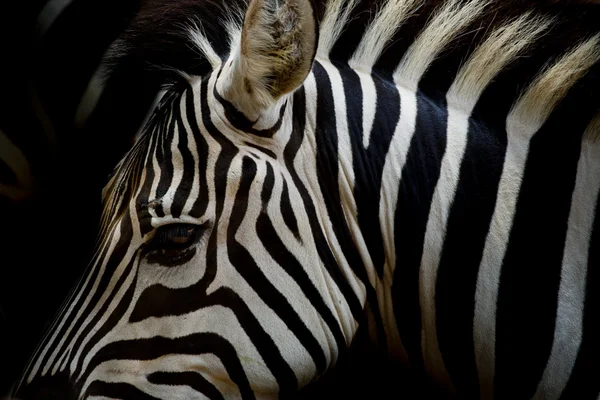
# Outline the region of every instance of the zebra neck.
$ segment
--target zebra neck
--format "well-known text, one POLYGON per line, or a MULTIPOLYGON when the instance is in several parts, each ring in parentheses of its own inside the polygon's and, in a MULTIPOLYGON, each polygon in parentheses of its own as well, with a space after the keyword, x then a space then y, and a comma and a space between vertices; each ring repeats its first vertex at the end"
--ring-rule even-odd
MULTIPOLYGON (((306 106, 306 138, 314 152, 317 187, 312 195, 313 200, 322 216, 322 228, 334 257, 362 307, 371 311, 373 339, 384 348, 395 345, 389 342, 389 337, 397 335, 388 329, 395 329, 390 295, 393 278, 391 265, 395 265, 394 209, 403 205, 397 195, 404 163, 418 164, 420 159, 407 159, 406 154, 410 141, 418 141, 418 145, 426 145, 431 160, 442 157, 446 141, 435 132, 444 131, 431 128, 446 123, 445 111, 431 99, 399 87, 377 74, 352 69, 348 65, 317 59, 302 92, 306 106), (428 117, 416 122, 417 103, 421 112, 428 117), (419 137, 412 138, 418 124, 423 125, 419 127, 419 137)), ((402 184, 411 189, 404 192, 412 198, 406 200, 413 205, 424 180, 433 179, 428 168, 423 168, 419 174, 403 177, 402 184)), ((366 323, 366 318, 357 323, 366 323)), ((295 101, 301 100, 297 94, 295 101)))

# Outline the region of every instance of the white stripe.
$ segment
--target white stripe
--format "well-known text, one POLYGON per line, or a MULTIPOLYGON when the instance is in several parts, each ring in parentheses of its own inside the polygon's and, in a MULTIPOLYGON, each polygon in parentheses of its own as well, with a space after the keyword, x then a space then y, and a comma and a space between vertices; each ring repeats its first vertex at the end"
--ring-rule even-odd
MULTIPOLYGON (((155 127, 156 131, 153 135, 153 140, 148 147, 151 152, 152 150, 151 158, 152 156, 152 165, 151 167, 154 174, 149 195, 148 198, 148 202, 158 201, 162 200, 156 198, 157 193, 157 189, 161 176, 161 169, 157 159, 157 153, 160 146, 163 146, 162 138, 165 134, 160 134, 158 131, 162 121, 157 121, 160 123, 155 127)), ((153 219, 158 218, 156 212, 155 207, 149 207, 148 210, 153 219)), ((171 111, 168 118, 170 120, 172 113, 171 111)), ((168 127, 168 124, 163 125, 168 127)), ((148 165, 145 166, 148 168, 148 165)))
POLYGON ((397 349, 402 360, 408 360, 406 350, 401 342, 397 328, 394 311, 392 307, 391 289, 394 278, 394 272, 396 264, 396 252, 394 243, 395 231, 394 223, 398 198, 398 192, 402 174, 410 144, 416 128, 417 108, 417 98, 415 93, 397 85, 400 99, 400 117, 394 133, 384 165, 380 198, 379 217, 385 252, 384 276, 381 290, 385 293, 385 301, 380 300, 382 306, 390 307, 388 311, 381 314, 385 319, 385 328, 390 349, 397 349))
POLYGON ((496 306, 501 268, 508 242, 516 209, 516 205, 529 149, 529 141, 538 129, 537 123, 529 127, 516 118, 512 112, 508 117, 507 126, 508 141, 503 169, 499 184, 496 203, 485 244, 477 280, 474 315, 473 334, 476 362, 480 385, 480 398, 492 398, 495 366, 496 306))
MULTIPOLYGON (((585 134, 583 140, 578 166, 576 182, 573 194, 563 257, 554 339, 551 354, 536 392, 533 399, 558 399, 567 384, 577 356, 582 337, 583 320, 590 239, 592 233, 596 206, 600 189, 600 141, 592 141, 589 134, 585 134)), ((600 127, 593 124, 591 129, 600 127)))
MULTIPOLYGON (((265 163, 257 164, 258 171, 251 188, 247 211, 235 235, 235 240, 247 249, 259 270, 261 270, 265 278, 282 297, 286 298, 289 306, 306 327, 311 327, 310 332, 319 344, 324 354, 330 354, 330 346, 332 338, 325 323, 314 309, 311 299, 307 298, 298 284, 283 268, 279 268, 269 252, 257 238, 256 230, 258 217, 263 213, 261 194, 267 171, 265 163)), ((215 280, 220 280, 222 285, 230 287, 241 296, 244 302, 258 319, 262 327, 273 340, 281 355, 294 372, 300 388, 309 383, 316 376, 316 366, 311 356, 293 331, 288 326, 287 321, 281 319, 279 315, 263 301, 259 295, 239 273, 222 273, 220 269, 215 280)), ((309 252, 304 249, 304 253, 297 259, 303 266, 308 276, 320 275, 320 271, 313 267, 315 252, 309 252)), ((272 197, 267 206, 267 214, 269 218, 280 210, 280 204, 273 201, 276 195, 275 189, 281 190, 283 185, 276 188, 274 183, 272 197)), ((276 181, 281 181, 281 177, 276 168, 273 177, 276 181)), ((260 380, 273 379, 268 373, 260 380)), ((283 226, 272 225, 277 231, 282 230, 283 226)), ((276 382, 272 382, 271 388, 276 386, 276 382)), ((258 380, 259 375, 252 377, 258 380)), ((323 287, 320 293, 325 292, 323 287)), ((236 347, 242 347, 239 343, 236 347)))
MULTIPOLYGON (((319 257, 315 247, 309 248, 305 244, 314 242, 310 224, 303 208, 298 207, 294 209, 298 224, 298 230, 301 240, 298 240, 285 224, 280 206, 283 192, 284 180, 291 183, 292 179, 288 174, 282 176, 275 172, 275 184, 272 199, 268 206, 268 215, 279 237, 289 251, 302 266, 312 265, 319 257)), ((307 307, 315 307, 308 304, 289 302, 307 327, 317 327, 310 330, 319 343, 325 357, 326 365, 330 366, 336 361, 339 350, 336 345, 335 339, 323 317, 317 312, 297 312, 307 307)), ((323 302, 331 312, 332 316, 336 315, 332 297, 323 294, 329 293, 320 268, 306 268, 308 278, 311 283, 321 295, 323 302)), ((301 196, 295 185, 288 185, 288 193, 291 204, 301 204, 301 196)), ((292 289, 299 292, 288 298, 306 299, 310 302, 292 278, 288 276, 283 282, 287 281, 292 289)), ((281 287, 280 283, 275 287, 281 287)))
POLYGON ((437 338, 435 293, 438 269, 445 237, 448 218, 458 183, 461 165, 466 147, 470 116, 449 106, 448 111, 447 144, 440 170, 440 176, 433 195, 424 241, 423 255, 421 260, 419 285, 420 289, 420 302, 422 318, 422 343, 424 363, 427 370, 444 386, 449 390, 453 390, 453 386, 443 361, 437 338))
POLYGON ((501 70, 547 26, 530 20, 525 16, 497 30, 479 46, 459 71, 446 96, 448 108, 447 144, 440 168, 440 176, 434 192, 426 230, 420 271, 421 303, 423 326, 422 342, 425 367, 432 376, 436 376, 444 386, 451 388, 452 384, 444 363, 438 341, 436 321, 436 302, 435 298, 438 269, 442 254, 449 215, 459 181, 461 165, 464 157, 468 138, 469 122, 470 116, 485 89, 501 70), (522 28, 529 23, 529 30, 522 28), (499 55, 494 51, 503 51, 499 55))
POLYGON ((362 104, 363 112, 363 147, 367 149, 369 145, 372 130, 376 112, 377 100, 377 94, 374 81, 370 71, 365 72, 357 70, 356 72, 359 77, 363 96, 363 106, 362 104))
MULTIPOLYGON (((80 330, 78 336, 82 333, 83 328, 95 321, 95 324, 76 350, 77 351, 70 364, 70 373, 74 373, 82 355, 83 349, 96 333, 100 329, 103 327, 107 320, 111 317, 127 291, 134 283, 134 279, 137 275, 137 268, 134 266, 125 278, 123 283, 114 296, 103 314, 99 316, 99 312, 107 301, 110 294, 114 293, 117 283, 122 277, 132 259, 136 257, 138 258, 134 263, 139 263, 139 253, 138 251, 142 243, 137 216, 136 204, 132 201, 129 206, 130 221, 124 221, 124 223, 130 223, 132 228, 132 236, 126 253, 119 263, 112 275, 110 280, 98 302, 94 305, 94 309, 87 317, 84 323, 80 325, 80 330)), ((88 353, 84 355, 84 359, 81 365, 80 375, 74 378, 79 380, 85 372, 89 363, 98 350, 105 344, 103 340, 110 335, 106 335, 95 343, 88 353)), ((129 317, 130 312, 127 312, 120 316, 120 321, 129 317)), ((136 302, 132 300, 129 306, 128 311, 135 306, 136 302)), ((118 322, 116 326, 120 326, 118 322)))
MULTIPOLYGON (((115 271, 103 295, 94 306, 94 308, 79 325, 77 332, 72 339, 67 348, 63 351, 60 359, 57 365, 60 365, 60 370, 64 370, 68 362, 68 356, 74 348, 75 343, 100 309, 104 304, 107 294, 117 281, 114 274, 122 272, 123 264, 123 259, 115 271)), ((111 245, 102 261, 102 266, 98 277, 95 282, 91 292, 87 294, 86 300, 83 305, 78 311, 77 317, 72 322, 72 326, 76 326, 76 321, 78 321, 82 312, 90 301, 98 289, 99 282, 104 274, 106 266, 120 238, 120 227, 123 222, 120 219, 114 226, 113 231, 108 233, 107 237, 111 239, 111 245)), ((136 243, 135 235, 141 236, 137 223, 137 214, 131 216, 134 223, 132 226, 133 234, 130 245, 136 243)), ((76 364, 76 359, 78 355, 71 361, 70 371, 73 372, 76 364)), ((75 349, 79 355, 87 340, 85 339, 79 348, 75 349)), ((140 185, 132 198, 136 198, 144 185, 140 185)), ((141 180, 143 182, 145 178, 145 170, 143 170, 141 180)), ((133 202, 128 205, 131 209, 133 202)), ((125 259, 129 257, 127 252, 125 259)), ((132 251, 130 246, 128 251, 132 251)))
MULTIPOLYGON (((175 354, 164 355, 154 360, 136 360, 136 369, 131 371, 131 360, 111 360, 101 363, 86 380, 81 389, 81 393, 85 393, 91 383, 95 380, 118 383, 128 383, 156 398, 168 400, 199 400, 208 398, 188 386, 172 385, 158 385, 149 382, 146 377, 152 373, 161 372, 192 372, 201 376, 214 385, 217 390, 227 399, 242 399, 237 385, 227 382, 228 374, 222 361, 216 354, 204 353, 200 359, 197 355, 175 354), (121 371, 116 375, 114 371, 121 371)), ((212 306, 209 311, 219 313, 220 306, 212 306)), ((226 309, 227 317, 232 314, 230 310, 226 309)), ((220 336, 227 337, 228 332, 220 336)), ((86 396, 86 400, 91 399, 86 396)), ((239 330, 243 331, 240 326, 239 330)))
MULTIPOLYGON (((395 216, 398 197, 398 191, 407 154, 415 130, 417 114, 417 99, 416 94, 419 83, 426 71, 442 49, 472 20, 481 13, 487 2, 470 1, 463 7, 455 0, 451 0, 442 7, 438 9, 428 25, 411 45, 395 69, 393 75, 394 82, 399 90, 401 102, 400 118, 390 145, 384 166, 380 202, 380 221, 383 232, 386 256, 385 275, 384 282, 391 286, 396 262, 395 249, 393 243, 394 233, 394 218, 389 216, 395 216)), ((394 332, 390 343, 396 343, 403 357, 406 357, 406 352, 401 343, 397 332, 394 332)), ((396 331, 393 312, 387 312, 389 320, 386 325, 392 327, 389 331, 396 331)), ((390 297, 385 304, 392 304, 390 297)), ((385 291, 390 292, 392 288, 388 287, 385 291)))
MULTIPOLYGON (((345 218, 348 225, 352 230, 353 225, 357 220, 357 208, 354 196, 355 178, 353 162, 353 154, 347 116, 346 100, 342 78, 338 69, 328 62, 321 62, 328 75, 331 83, 332 92, 336 94, 333 98, 334 104, 334 112, 336 123, 336 127, 338 138, 338 163, 339 167, 338 180, 338 186, 345 218)), ((354 226, 354 234, 360 233, 357 226, 354 226)), ((362 235, 353 235, 357 238, 362 235)), ((366 254, 362 250, 360 254, 366 254)), ((362 260, 367 262, 370 260, 362 260)))
POLYGON ((180 184, 183 179, 184 166, 183 161, 183 157, 178 147, 179 143, 179 135, 183 135, 187 132, 181 132, 176 118, 174 116, 172 123, 174 124, 173 131, 173 138, 171 142, 171 159, 166 161, 171 163, 172 173, 172 178, 162 202, 165 216, 171 216, 171 208, 175 200, 175 196, 180 184))
MULTIPOLYGON (((317 200, 315 208, 319 224, 323 230, 329 246, 338 264, 343 275, 360 303, 365 305, 366 293, 364 284, 358 280, 345 258, 333 229, 331 221, 327 212, 327 208, 323 202, 324 197, 321 192, 316 174, 317 169, 315 164, 316 160, 314 153, 316 148, 315 135, 318 91, 314 74, 310 73, 305 81, 306 105, 306 126, 305 138, 299 150, 299 155, 294 161, 294 167, 312 198, 317 200)), ((341 299, 340 303, 334 301, 335 309, 334 315, 340 316, 342 331, 349 345, 352 338, 357 328, 357 323, 349 311, 349 307, 333 279, 329 277, 327 281, 332 286, 328 289, 333 298, 341 299)))
MULTIPOLYGON (((82 313, 86 308, 91 299, 98 289, 99 282, 104 274, 106 266, 120 238, 120 228, 122 220, 114 224, 112 232, 107 229, 107 238, 111 239, 110 247, 102 261, 101 269, 92 289, 87 295, 85 302, 79 310, 69 329, 70 330, 80 318, 82 313)), ((60 365, 60 370, 64 370, 68 362, 68 355, 73 349, 75 343, 88 325, 92 317, 103 305, 106 298, 106 293, 99 300, 91 314, 87 315, 85 320, 80 324, 77 332, 67 347, 62 353, 57 365, 60 365)), ((140 180, 141 184, 132 198, 136 199, 143 187, 143 183, 146 177, 146 169, 143 169, 140 180)), ((132 216, 134 223, 132 227, 134 235, 137 234, 141 237, 137 223, 137 213, 132 216)), ((75 360, 73 358, 70 371, 74 371, 75 360)), ((80 349, 75 349, 80 353, 84 345, 82 342, 80 349)), ((90 278, 93 273, 88 273, 86 279, 90 278)), ((127 199, 119 199, 119 201, 130 201, 127 199)), ((146 155, 146 162, 148 162, 149 155, 146 155)), ((111 282, 116 282, 113 275, 111 282)), ((130 202, 129 206, 130 208, 134 202, 130 202)), ((57 370, 55 366, 53 373, 57 370)), ((77 302, 73 302, 71 306, 77 302)))
MULTIPOLYGON (((75 373, 75 368, 80 357, 82 356, 81 351, 88 342, 91 337, 104 325, 109 317, 114 313, 115 309, 122 300, 126 292, 134 283, 134 279, 137 273, 136 268, 132 268, 121 286, 107 309, 103 315, 101 315, 95 326, 82 343, 78 351, 71 364, 71 374, 75 373)), ((109 332, 97 342, 96 342, 85 356, 82 362, 80 374, 77 376, 72 376, 76 381, 80 380, 85 373, 89 363, 102 347, 106 346, 106 339, 111 336, 109 332)), ((123 314, 117 323, 117 327, 129 315, 123 314)), ((86 388, 82 388, 81 393, 85 393, 86 388)), ((120 273, 124 272, 122 268, 120 268, 120 273)), ((129 305, 135 305, 134 301, 129 305)), ((131 251, 128 256, 133 255, 131 251)), ((126 260, 129 261, 129 257, 126 260)))
MULTIPOLYGON (((182 215, 189 215, 190 211, 192 210, 193 206, 199 195, 199 175, 201 172, 199 166, 199 155, 197 149, 196 139, 190 126, 190 122, 187 118, 187 96, 192 94, 186 91, 183 96, 181 101, 180 108, 182 114, 183 128, 186 131, 188 143, 188 148, 192 155, 193 161, 193 179, 191 189, 187 200, 182 211, 182 215)), ((199 90, 197 95, 193 97, 200 96, 199 90)), ((194 89, 190 89, 192 92, 194 89)))

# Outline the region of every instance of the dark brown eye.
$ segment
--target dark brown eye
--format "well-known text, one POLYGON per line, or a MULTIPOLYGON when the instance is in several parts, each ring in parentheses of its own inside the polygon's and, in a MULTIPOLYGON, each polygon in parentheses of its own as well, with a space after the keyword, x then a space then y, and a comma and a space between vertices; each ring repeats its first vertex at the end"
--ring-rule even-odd
POLYGON ((207 225, 184 224, 182 223, 162 226, 157 229, 154 236, 147 245, 144 252, 147 261, 151 264, 158 264, 167 267, 175 267, 185 264, 193 258, 197 250, 196 245, 200 240, 207 229, 207 225))
POLYGON ((150 247, 154 250, 182 250, 196 244, 205 228, 201 225, 187 224, 172 224, 159 227, 150 243, 150 247))

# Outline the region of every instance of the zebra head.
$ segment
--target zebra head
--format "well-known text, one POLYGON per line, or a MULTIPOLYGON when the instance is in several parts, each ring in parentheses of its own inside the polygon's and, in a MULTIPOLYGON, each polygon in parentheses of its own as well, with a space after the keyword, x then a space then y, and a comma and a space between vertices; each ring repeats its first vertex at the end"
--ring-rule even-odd
POLYGON ((288 394, 321 376, 334 363, 357 329, 362 289, 346 266, 341 267, 323 228, 329 221, 315 201, 321 195, 314 185, 316 170, 313 144, 304 133, 313 128, 305 109, 306 97, 313 95, 302 86, 311 71, 318 41, 317 22, 310 0, 251 0, 241 24, 229 23, 230 50, 225 56, 217 54, 198 23, 188 30, 189 37, 212 67, 205 75, 185 76, 185 83, 168 89, 132 148, 120 163, 103 192, 103 212, 97 249, 88 269, 75 288, 24 373, 15 396, 22 399, 162 398, 175 399, 208 398, 266 398, 288 394))
POLYGON ((107 399, 284 398, 328 372, 352 341, 359 326, 366 326, 376 346, 430 376, 441 386, 469 398, 555 398, 586 380, 597 393, 596 382, 582 365, 596 358, 596 300, 586 300, 597 284, 592 264, 597 265, 595 214, 600 173, 597 119, 582 133, 600 103, 586 100, 593 91, 576 82, 593 78, 600 59, 600 36, 595 18, 577 34, 581 12, 561 22, 562 5, 547 11, 532 0, 524 9, 499 0, 385 0, 379 1, 329 0, 313 3, 309 0, 252 0, 239 6, 216 0, 180 0, 159 5, 149 0, 124 38, 116 42, 107 60, 117 73, 142 71, 143 77, 169 77, 167 90, 128 154, 121 160, 103 192, 104 207, 96 253, 25 370, 15 393, 19 399, 107 399), (585 288, 588 246, 591 283, 585 288))

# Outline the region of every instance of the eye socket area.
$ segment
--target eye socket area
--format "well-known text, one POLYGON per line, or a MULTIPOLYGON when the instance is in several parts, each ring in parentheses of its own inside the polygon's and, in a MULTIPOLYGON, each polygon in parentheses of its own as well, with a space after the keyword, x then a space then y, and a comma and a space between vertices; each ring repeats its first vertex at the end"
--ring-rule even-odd
POLYGON ((196 253, 197 248, 196 245, 204 235, 209 226, 208 224, 204 224, 200 225, 184 223, 174 223, 157 228, 152 238, 146 245, 144 251, 146 262, 159 265, 166 267, 175 267, 180 266, 190 261, 196 253))
POLYGON ((186 223, 175 223, 173 224, 165 225, 158 228, 150 242, 148 244, 152 250, 158 250, 173 251, 184 250, 197 243, 206 229, 206 225, 198 225, 186 223))

